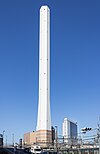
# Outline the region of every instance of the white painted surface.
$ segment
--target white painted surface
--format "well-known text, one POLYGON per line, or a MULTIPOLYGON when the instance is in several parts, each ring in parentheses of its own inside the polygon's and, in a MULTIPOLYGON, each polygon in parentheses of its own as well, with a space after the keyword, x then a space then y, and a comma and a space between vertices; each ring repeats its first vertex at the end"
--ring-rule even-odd
POLYGON ((64 137, 64 141, 67 142, 68 142, 68 138, 70 137, 70 124, 67 118, 65 118, 63 123, 62 134, 64 137))
MULTIPOLYGON (((77 125, 77 123, 68 119, 68 118, 64 118, 64 121, 62 125, 62 134, 64 138, 64 140, 66 143, 71 143, 70 137, 71 138, 71 132, 72 130, 71 130, 72 129, 71 123, 73 123, 73 125, 77 125)), ((72 132, 73 134, 74 132, 72 132)), ((73 131, 75 131, 73 130, 73 131)), ((76 136, 76 135, 75 136, 76 136)))
POLYGON ((42 6, 40 9, 40 36, 39 53, 39 97, 38 112, 37 129, 38 130, 51 130, 51 123, 50 106, 50 11, 48 7, 46 6, 42 6))
POLYGON ((38 145, 31 145, 31 147, 30 152, 34 154, 40 154, 42 151, 41 147, 38 145))

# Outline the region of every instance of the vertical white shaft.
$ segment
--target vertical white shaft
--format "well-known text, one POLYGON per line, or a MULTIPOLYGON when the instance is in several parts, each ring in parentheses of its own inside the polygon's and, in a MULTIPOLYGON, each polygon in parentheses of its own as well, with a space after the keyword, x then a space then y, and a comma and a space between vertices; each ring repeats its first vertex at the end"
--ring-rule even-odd
POLYGON ((39 130, 51 130, 51 123, 50 106, 50 11, 48 7, 49 6, 42 6, 40 9, 40 36, 39 53, 39 96, 38 113, 37 128, 37 132, 39 130))

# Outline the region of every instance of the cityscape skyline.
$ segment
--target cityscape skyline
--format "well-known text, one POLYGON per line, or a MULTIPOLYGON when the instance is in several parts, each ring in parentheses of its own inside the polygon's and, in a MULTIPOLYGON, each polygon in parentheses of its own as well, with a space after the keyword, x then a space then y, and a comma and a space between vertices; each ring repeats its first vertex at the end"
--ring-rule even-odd
POLYGON ((0 119, 1 123, 0 128, 0 133, 2 133, 5 129, 5 133, 8 137, 8 142, 12 140, 12 134, 15 133, 15 140, 21 138, 24 132, 35 130, 36 126, 38 106, 38 75, 39 63, 38 59, 39 51, 38 47, 39 43, 39 10, 41 6, 45 4, 49 6, 51 10, 51 105, 52 125, 58 125, 59 135, 61 132, 62 124, 64 117, 68 117, 68 118, 78 122, 79 132, 81 127, 96 127, 100 113, 99 111, 100 103, 100 70, 99 72, 100 64, 100 28, 99 30, 100 24, 99 18, 100 16, 100 1, 88 1, 80 2, 79 0, 65 1, 63 0, 58 2, 48 1, 30 1, 26 0, 22 1, 16 0, 15 1, 11 0, 4 0, 0 2, 0 19, 1 23, 0 28, 0 75, 0 104, 1 108, 0 115, 0 119))

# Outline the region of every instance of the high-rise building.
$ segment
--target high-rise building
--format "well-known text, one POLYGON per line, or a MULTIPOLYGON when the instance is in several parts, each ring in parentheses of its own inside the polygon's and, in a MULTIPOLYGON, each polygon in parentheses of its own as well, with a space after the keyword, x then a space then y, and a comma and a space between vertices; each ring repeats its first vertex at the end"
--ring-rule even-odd
POLYGON ((62 125, 62 134, 64 138, 64 142, 69 144, 72 145, 70 144, 75 144, 77 141, 77 123, 72 121, 67 118, 64 118, 64 121, 62 125))
POLYGON ((50 8, 49 10, 48 6, 42 6, 40 9, 40 32, 39 49, 39 95, 38 112, 37 127, 37 131, 38 133, 37 138, 38 142, 45 143, 51 143, 51 123, 50 106, 50 8))

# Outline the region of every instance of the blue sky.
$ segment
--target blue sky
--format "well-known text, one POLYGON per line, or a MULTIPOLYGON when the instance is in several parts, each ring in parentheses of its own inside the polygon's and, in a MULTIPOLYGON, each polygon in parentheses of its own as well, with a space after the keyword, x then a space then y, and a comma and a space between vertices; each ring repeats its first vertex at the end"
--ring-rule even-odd
POLYGON ((39 10, 42 5, 48 5, 51 10, 51 105, 52 125, 58 125, 59 133, 61 135, 61 131, 62 123, 65 116, 75 121, 77 121, 80 133, 80 128, 86 126, 95 128, 97 126, 98 118, 100 114, 100 1, 98 0, 58 0, 14 0, 0 0, 0 134, 4 129, 5 133, 8 137, 8 142, 12 142, 12 133, 14 133, 16 142, 26 132, 30 131, 35 130, 36 126, 37 115, 38 101, 38 73, 39 65, 38 67, 39 46, 39 10))

